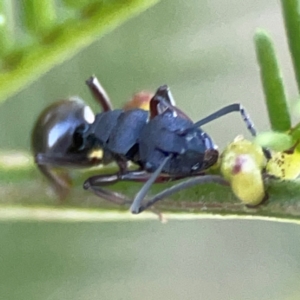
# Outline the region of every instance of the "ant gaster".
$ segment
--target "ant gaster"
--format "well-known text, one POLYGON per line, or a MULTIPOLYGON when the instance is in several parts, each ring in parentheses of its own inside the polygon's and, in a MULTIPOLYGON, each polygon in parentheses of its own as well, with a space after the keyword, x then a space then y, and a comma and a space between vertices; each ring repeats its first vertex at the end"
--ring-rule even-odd
POLYGON ((229 105, 195 123, 183 112, 176 106, 169 89, 166 85, 159 87, 150 101, 150 111, 135 108, 127 111, 120 109, 113 110, 110 100, 96 77, 91 77, 86 83, 102 108, 102 112, 96 115, 93 122, 88 121, 83 111, 88 109, 82 102, 70 103, 66 101, 61 102, 61 106, 54 106, 54 111, 46 110, 39 119, 34 130, 32 143, 36 163, 40 169, 56 187, 63 187, 62 179, 52 171, 55 166, 66 167, 70 166, 83 167, 109 163, 115 161, 120 169, 117 173, 96 175, 87 179, 84 184, 84 188, 90 190, 100 197, 118 204, 131 203, 131 212, 139 213, 153 205, 157 201, 175 192, 196 184, 211 182, 222 184, 228 184, 221 176, 205 175, 205 171, 217 162, 219 153, 210 136, 201 129, 203 125, 232 112, 240 112, 242 118, 251 134, 255 137, 256 133, 252 122, 240 104, 229 105), (136 181, 145 183, 132 202, 125 195, 102 188, 119 181, 136 181), (153 183, 166 182, 182 179, 188 177, 192 178, 158 194, 143 205, 142 202, 153 183), (103 158, 93 158, 88 155, 91 151, 100 147, 103 151, 103 158), (47 114, 52 116, 51 126, 43 127, 43 123, 47 114), (139 166, 139 170, 128 170, 128 164, 129 160, 139 166), (50 137, 56 127, 56 137, 55 142, 50 142, 50 137), (37 142, 38 138, 43 139, 43 143, 37 142), (68 113, 62 106, 70 109, 68 113))

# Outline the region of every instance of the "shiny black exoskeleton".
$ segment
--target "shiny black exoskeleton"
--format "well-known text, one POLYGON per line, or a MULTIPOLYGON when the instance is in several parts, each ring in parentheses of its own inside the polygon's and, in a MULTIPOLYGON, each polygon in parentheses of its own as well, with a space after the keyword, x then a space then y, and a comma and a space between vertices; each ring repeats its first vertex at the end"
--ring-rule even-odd
POLYGON ((100 148, 104 150, 103 155, 103 163, 106 164, 113 160, 117 162, 121 169, 126 167, 127 162, 131 161, 135 163, 140 164, 138 153, 139 153, 139 139, 141 135, 141 132, 148 120, 148 112, 141 109, 134 109, 127 111, 119 109, 101 113, 97 115, 94 122, 85 126, 85 127, 76 132, 81 136, 81 144, 77 145, 79 149, 91 149, 100 148))
MULTIPOLYGON (((32 134, 31 146, 33 154, 35 155, 39 153, 47 154, 49 156, 55 156, 59 154, 61 156, 68 156, 72 154, 70 147, 73 143, 75 130, 80 126, 86 125, 94 121, 95 116, 90 108, 80 99, 75 97, 68 100, 62 100, 55 103, 46 108, 41 114, 35 124, 32 134)), ((37 165, 41 172, 47 177, 54 189, 57 195, 62 199, 66 197, 70 188, 71 180, 67 171, 63 169, 59 169, 48 164, 41 164, 37 161, 37 165)), ((81 159, 74 162, 74 166, 90 166, 86 159, 88 154, 87 151, 81 153, 81 159)))
POLYGON ((137 109, 126 111, 118 109, 97 114, 94 122, 86 125, 78 130, 77 134, 81 136, 81 144, 77 144, 78 149, 94 149, 98 147, 104 150, 103 163, 108 163, 114 160, 119 164, 121 170, 126 170, 126 162, 131 161, 138 165, 144 170, 150 173, 155 171, 161 164, 166 156, 172 154, 171 158, 163 167, 162 172, 171 175, 187 176, 207 168, 211 165, 215 163, 218 155, 214 145, 209 136, 200 129, 193 127, 193 122, 185 116, 179 116, 170 103, 169 90, 167 86, 162 86, 156 93, 151 101, 155 101, 159 97, 165 97, 160 100, 160 106, 166 105, 163 112, 150 115, 148 111, 137 109), (215 155, 212 161, 206 159, 204 156, 207 151, 213 151, 215 155))
POLYGON ((216 148, 211 139, 207 134, 200 129, 193 126, 193 122, 189 119, 178 116, 176 112, 167 107, 164 112, 156 116, 148 122, 141 132, 139 143, 139 156, 143 169, 149 172, 154 172, 162 163, 166 156, 171 155, 171 157, 162 169, 162 172, 172 175, 177 175, 188 176, 192 174, 206 169, 216 162, 218 155, 216 148), (213 158, 208 160, 208 153, 214 154, 213 158))
MULTIPOLYGON (((108 97, 96 78, 92 77, 87 82, 96 100, 101 104, 102 112, 96 115, 93 121, 86 119, 83 114, 78 113, 84 106, 80 109, 75 104, 71 105, 69 114, 59 110, 60 104, 49 109, 40 117, 33 134, 33 150, 37 164, 41 170, 50 180, 54 186, 61 186, 61 177, 53 176, 55 167, 76 166, 88 166, 115 161, 119 167, 119 172, 112 174, 103 174, 90 177, 84 184, 84 188, 93 191, 96 195, 119 204, 132 203, 131 208, 132 213, 138 213, 147 208, 162 197, 162 192, 144 205, 140 204, 153 183, 171 181, 189 177, 201 176, 203 178, 204 172, 211 166, 215 164, 218 158, 218 152, 212 140, 200 127, 213 120, 234 111, 239 111, 252 135, 256 134, 251 121, 242 107, 238 104, 229 105, 194 124, 175 104, 167 86, 161 86, 151 100, 149 111, 136 108, 131 110, 113 110, 108 97), (136 196, 133 203, 123 195, 103 188, 103 186, 114 183, 121 180, 146 182, 136 196), (89 154, 96 149, 103 149, 103 156, 96 158, 89 154), (130 160, 138 166, 138 170, 129 170, 127 166, 130 160), (47 114, 51 116, 52 122, 46 123, 47 114), (78 115, 77 121, 73 120, 75 115, 78 115)), ((210 182, 225 183, 225 181, 217 176, 210 176, 210 182)), ((187 188, 188 183, 181 188, 187 188)))

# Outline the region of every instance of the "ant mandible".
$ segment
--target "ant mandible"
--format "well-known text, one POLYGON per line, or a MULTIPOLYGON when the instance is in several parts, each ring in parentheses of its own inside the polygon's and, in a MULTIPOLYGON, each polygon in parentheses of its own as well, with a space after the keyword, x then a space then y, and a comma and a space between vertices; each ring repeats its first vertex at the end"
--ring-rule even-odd
MULTIPOLYGON (((190 177, 195 177, 192 184, 188 181, 180 183, 176 191, 186 188, 197 183, 214 182, 220 184, 229 184, 222 176, 210 175, 205 175, 205 171, 217 162, 219 154, 216 146, 210 136, 202 130, 201 126, 232 112, 239 112, 247 128, 253 137, 257 134, 248 115, 240 104, 231 104, 194 123, 187 115, 176 106, 168 86, 164 85, 159 87, 150 101, 149 111, 136 108, 129 110, 113 109, 110 101, 105 91, 95 76, 86 81, 94 97, 100 104, 103 111, 90 120, 86 117, 92 114, 90 110, 82 101, 63 101, 45 110, 37 121, 33 132, 32 147, 36 163, 41 171, 52 183, 63 196, 67 180, 53 171, 55 166, 64 167, 85 167, 116 162, 119 168, 118 172, 111 174, 101 174, 88 178, 84 184, 84 188, 90 190, 98 196, 117 204, 131 204, 131 212, 137 214, 148 208, 164 196, 164 192, 159 193, 142 206, 142 202, 153 183, 159 183, 173 181, 190 177), (128 181, 145 182, 143 186, 132 201, 122 194, 102 188, 120 181, 128 181), (88 154, 97 149, 102 149, 103 153, 102 157, 93 157, 88 154), (139 170, 128 170, 128 162, 132 162, 138 166, 139 170)), ((269 152, 264 150, 265 157, 269 158, 269 152)))

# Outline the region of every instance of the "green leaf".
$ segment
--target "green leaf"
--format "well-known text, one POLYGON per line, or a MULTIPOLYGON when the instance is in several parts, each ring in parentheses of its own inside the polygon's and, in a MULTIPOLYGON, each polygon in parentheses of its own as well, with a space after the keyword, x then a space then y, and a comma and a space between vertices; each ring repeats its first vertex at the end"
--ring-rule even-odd
POLYGON ((293 136, 289 134, 286 133, 269 131, 270 132, 261 132, 256 136, 254 141, 262 147, 267 148, 269 148, 275 151, 282 151, 280 152, 287 150, 291 148, 295 145, 295 140, 293 136))
POLYGON ((273 45, 273 43, 268 33, 261 29, 256 31, 255 37, 255 41, 256 51, 258 62, 260 67, 261 77, 267 107, 271 126, 272 130, 277 131, 288 131, 291 127, 291 122, 284 87, 280 70, 273 45))
POLYGON ((281 0, 282 10, 288 42, 289 47, 293 64, 295 75, 299 92, 300 90, 300 54, 299 56, 300 50, 300 19, 299 0, 281 0))

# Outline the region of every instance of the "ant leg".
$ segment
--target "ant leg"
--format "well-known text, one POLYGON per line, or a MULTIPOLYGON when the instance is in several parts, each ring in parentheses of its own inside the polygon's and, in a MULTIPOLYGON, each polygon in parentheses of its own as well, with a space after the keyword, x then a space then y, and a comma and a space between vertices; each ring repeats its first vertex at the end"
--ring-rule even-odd
POLYGON ((130 208, 131 212, 135 214, 137 214, 141 205, 141 203, 145 197, 148 191, 154 182, 156 181, 163 169, 163 168, 172 156, 170 155, 166 157, 161 164, 151 175, 147 181, 140 190, 135 197, 130 208))
POLYGON ((61 169, 61 167, 75 167, 80 168, 85 167, 89 167, 93 166, 102 162, 102 160, 97 158, 89 158, 84 154, 68 154, 68 156, 65 156, 57 154, 41 153, 37 153, 34 158, 38 168, 45 176, 49 181, 55 193, 59 198, 62 201, 68 196, 72 182, 72 180, 69 174, 66 170, 61 169))
POLYGON ((162 86, 156 91, 160 91, 165 89, 166 91, 166 97, 165 95, 164 100, 168 102, 170 105, 175 106, 176 106, 176 103, 174 98, 171 92, 169 87, 166 85, 162 86))
MULTIPOLYGON (((87 179, 83 185, 84 189, 92 191, 96 195, 109 201, 119 205, 130 204, 133 202, 123 194, 104 189, 103 187, 117 183, 119 181, 125 181, 144 182, 150 180, 153 174, 149 173, 145 171, 128 171, 127 173, 121 174, 123 173, 106 174, 93 176, 87 179)), ((181 178, 179 177, 170 178, 169 176, 155 176, 157 177, 153 180, 158 183, 168 182, 171 180, 176 180, 181 178)))
POLYGON ((155 94, 152 98, 150 102, 150 104, 151 118, 152 118, 156 115, 160 114, 165 110, 168 108, 173 107, 176 105, 172 94, 168 86, 167 85, 163 85, 158 88, 155 94))
POLYGON ((56 170, 52 169, 49 165, 40 165, 36 166, 38 167, 42 174, 46 175, 45 176, 49 181, 56 195, 59 197, 60 201, 62 201, 68 196, 70 189, 72 181, 68 173, 62 170, 56 170))
POLYGON ((225 179, 220 176, 214 175, 205 175, 201 176, 198 176, 179 183, 169 188, 164 190, 156 195, 150 200, 143 205, 139 206, 136 210, 132 212, 136 214, 140 213, 147 209, 153 205, 157 202, 171 195, 187 188, 189 188, 195 185, 211 183, 215 183, 223 185, 229 185, 229 184, 225 179))
POLYGON ((37 153, 35 156, 35 163, 38 165, 48 165, 60 167, 64 166, 67 167, 88 167, 97 165, 102 163, 102 159, 98 158, 90 158, 85 154, 69 154, 66 156, 61 155, 57 154, 37 153))
POLYGON ((103 87, 101 85, 96 76, 91 76, 87 81, 86 79, 86 84, 87 84, 93 96, 97 102, 101 105, 103 113, 104 112, 113 110, 113 107, 108 95, 107 94, 103 87))
POLYGON ((131 203, 129 199, 124 195, 123 194, 104 189, 102 186, 110 185, 115 183, 119 181, 120 180, 120 176, 119 172, 114 174, 97 175, 89 178, 84 182, 83 188, 91 191, 98 196, 106 200, 118 205, 130 204, 131 203))
POLYGON ((157 115, 161 114, 167 109, 173 112, 175 117, 176 116, 178 115, 185 119, 191 120, 185 113, 175 106, 175 101, 172 95, 168 86, 164 85, 159 87, 150 102, 150 119, 152 119, 157 115))

